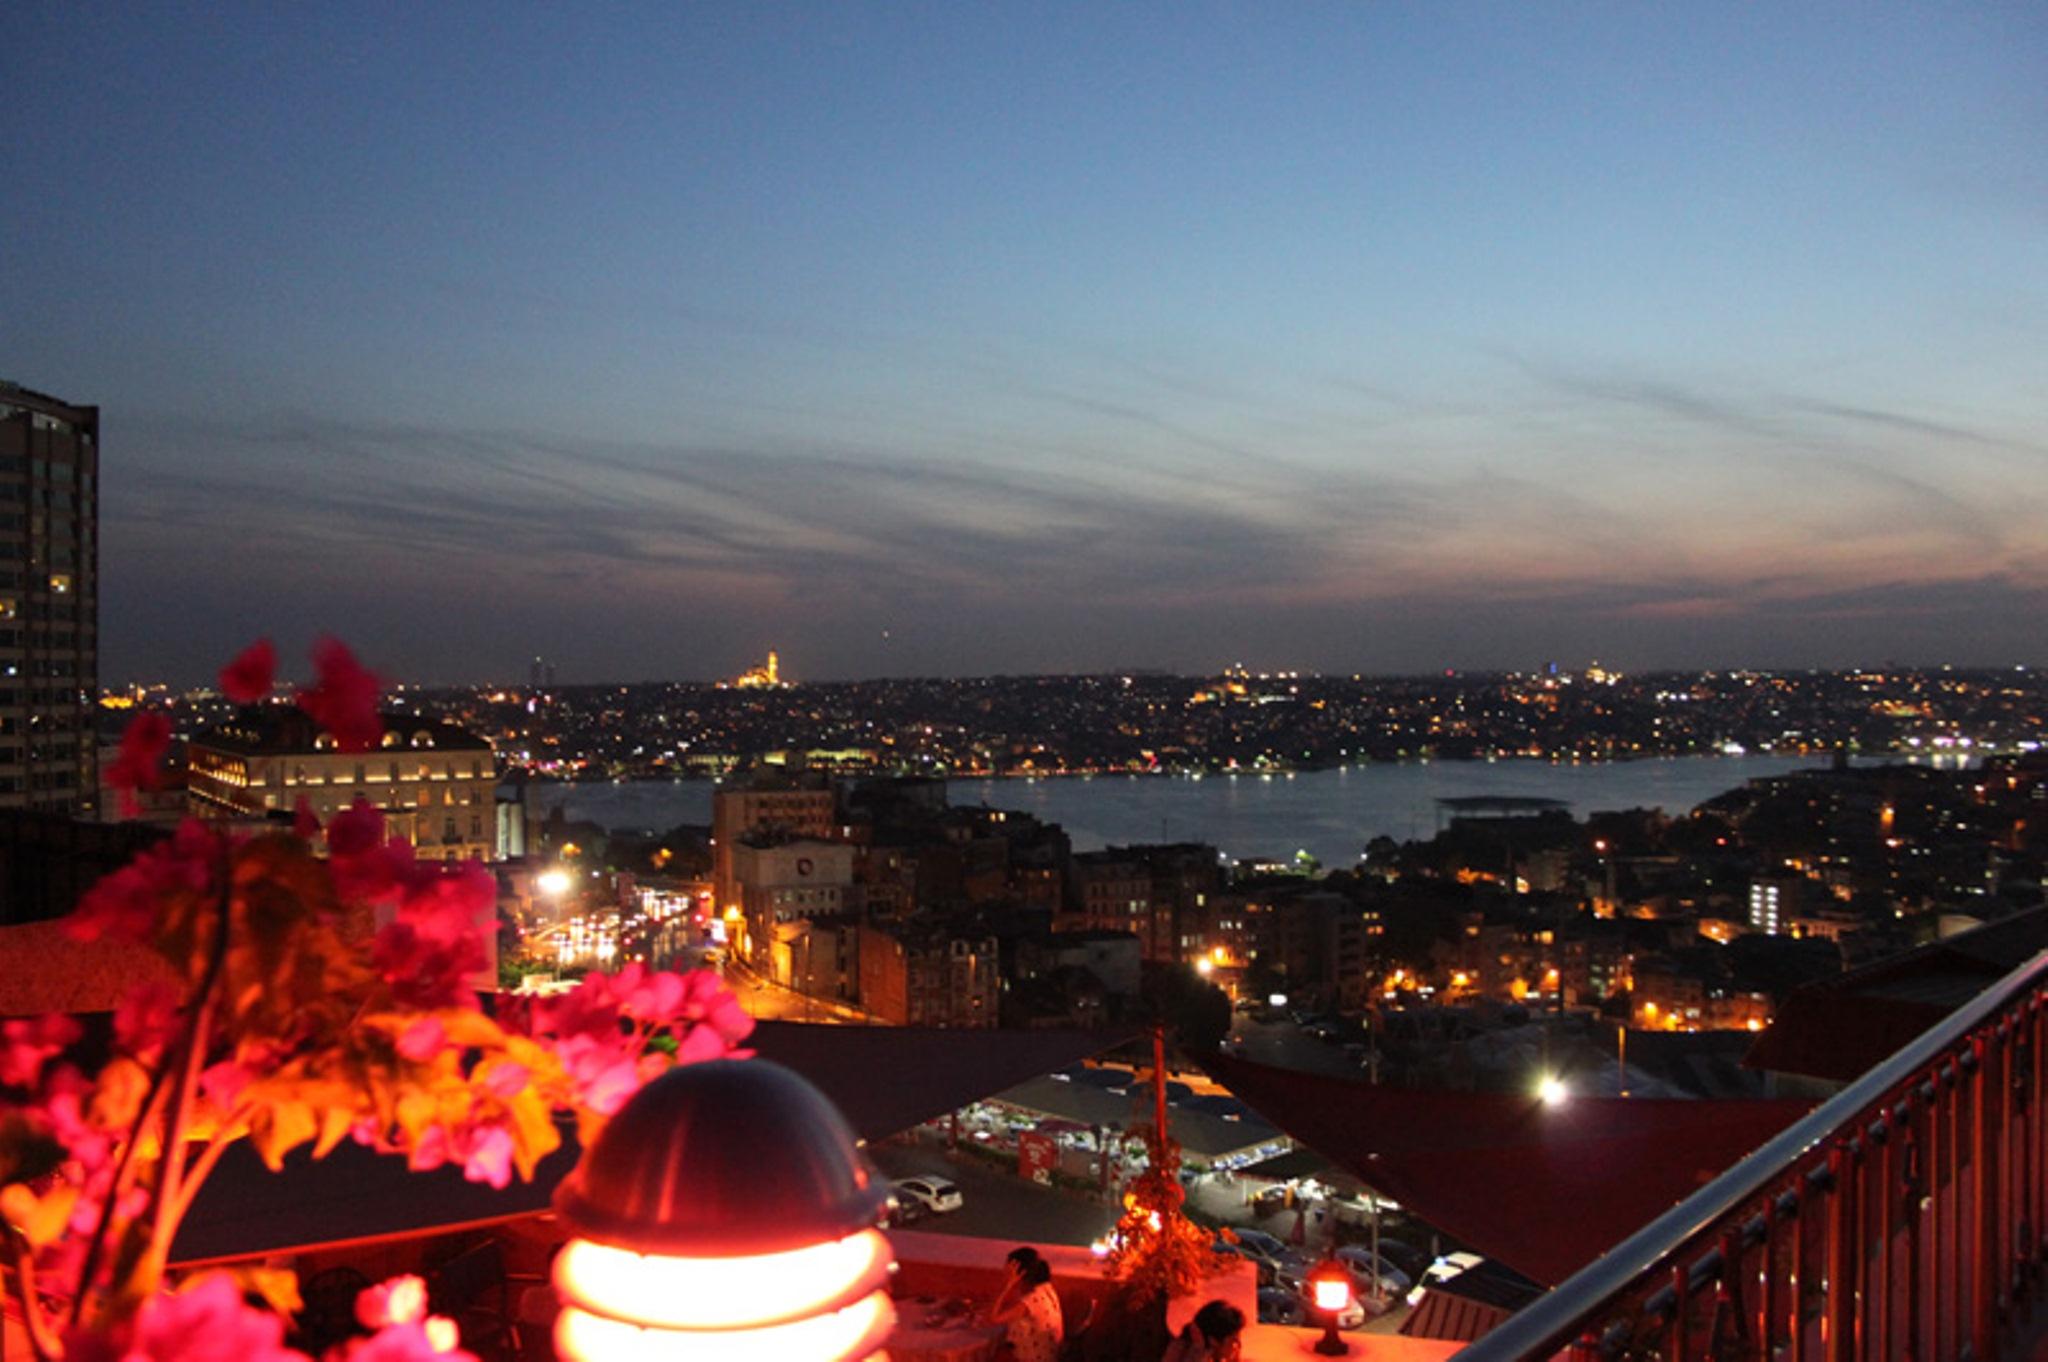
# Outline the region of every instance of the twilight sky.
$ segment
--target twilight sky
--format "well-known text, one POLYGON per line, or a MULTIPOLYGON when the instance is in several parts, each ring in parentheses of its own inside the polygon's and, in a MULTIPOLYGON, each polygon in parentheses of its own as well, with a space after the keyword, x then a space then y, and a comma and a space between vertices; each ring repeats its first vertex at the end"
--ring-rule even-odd
POLYGON ((1606 661, 1624 666, 2048 663, 2048 8, 2039 5, 1612 3, 886 4, 94 6, 28 1, 0 47, 0 376, 103 409, 102 676, 196 679, 258 632, 297 652, 316 629, 341 633, 385 673, 414 680, 518 678, 538 651, 569 681, 729 675, 774 645, 798 678, 1225 664, 1377 671, 1606 661))

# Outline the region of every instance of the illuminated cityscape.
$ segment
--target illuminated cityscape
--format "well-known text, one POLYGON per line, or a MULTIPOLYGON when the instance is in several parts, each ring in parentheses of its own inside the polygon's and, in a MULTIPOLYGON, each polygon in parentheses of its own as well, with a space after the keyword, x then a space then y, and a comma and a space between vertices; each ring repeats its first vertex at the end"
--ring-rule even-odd
POLYGON ((1532 7, 1479 0, 1105 5, 253 6, 31 6, 9 16, 0 313, 0 1362, 1702 1362, 2036 1362, 2048 1340, 2048 310, 2040 306, 2048 16, 2038 5, 1532 7))

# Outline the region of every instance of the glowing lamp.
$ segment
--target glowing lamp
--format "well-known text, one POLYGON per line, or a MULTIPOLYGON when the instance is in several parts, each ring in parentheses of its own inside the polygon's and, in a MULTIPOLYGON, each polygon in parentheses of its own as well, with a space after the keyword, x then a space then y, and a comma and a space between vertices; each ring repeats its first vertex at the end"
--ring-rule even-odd
POLYGON ((1553 1075, 1544 1075, 1538 1086, 1538 1097, 1545 1106, 1558 1106, 1567 1099, 1569 1092, 1562 1080, 1553 1075))
POLYGON ((1307 1283, 1313 1308, 1325 1315, 1325 1332, 1313 1347, 1316 1353, 1333 1356, 1347 1355, 1350 1350, 1338 1334, 1338 1321, 1352 1303, 1353 1289, 1351 1274, 1344 1264, 1333 1257, 1327 1257, 1308 1274, 1307 1283))
POLYGON ((864 1358, 878 1350, 896 1322, 886 1286, 895 1265, 888 1241, 876 1227, 890 1194, 859 1152, 843 1117, 815 1087, 785 1067, 758 1059, 710 1061, 674 1068, 646 1085, 614 1116, 554 1197, 554 1207, 574 1235, 555 1262, 554 1279, 564 1304, 556 1326, 557 1351, 575 1362, 663 1362, 680 1356, 710 1362, 864 1358))
POLYGON ((564 870, 552 869, 541 873, 536 878, 536 887, 549 896, 559 896, 567 891, 571 885, 571 878, 564 870))

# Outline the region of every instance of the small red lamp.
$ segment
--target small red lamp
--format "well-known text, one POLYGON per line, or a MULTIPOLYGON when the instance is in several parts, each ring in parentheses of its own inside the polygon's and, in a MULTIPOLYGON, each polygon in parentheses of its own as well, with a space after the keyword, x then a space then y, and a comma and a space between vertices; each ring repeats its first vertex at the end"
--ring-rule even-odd
POLYGON ((1334 1257, 1327 1257, 1312 1270, 1307 1279, 1313 1308, 1325 1315, 1325 1334, 1313 1345, 1316 1353, 1332 1356, 1348 1355, 1349 1347, 1338 1334, 1338 1320, 1353 1302, 1353 1282, 1349 1270, 1334 1257))
POLYGON ((869 1357, 895 1324, 886 1286, 895 1264, 887 1239, 875 1228, 890 1194, 861 1154, 843 1117, 808 1080, 768 1060, 708 1061, 674 1068, 646 1085, 614 1116, 555 1196, 555 1208, 574 1235, 556 1261, 554 1276, 564 1304, 555 1329, 558 1351, 573 1362, 658 1362, 683 1356, 695 1362, 828 1362, 869 1357))

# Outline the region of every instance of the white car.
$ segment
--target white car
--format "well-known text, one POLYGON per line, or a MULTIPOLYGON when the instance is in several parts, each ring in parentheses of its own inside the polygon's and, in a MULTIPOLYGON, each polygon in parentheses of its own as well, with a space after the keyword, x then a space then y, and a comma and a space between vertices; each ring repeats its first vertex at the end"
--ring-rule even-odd
POLYGON ((1419 1305, 1426 1291, 1432 1286, 1455 1277, 1469 1269, 1480 1265, 1485 1261, 1481 1256, 1467 1252, 1454 1252, 1437 1258, 1423 1273, 1421 1279, 1408 1295, 1407 1302, 1411 1307, 1419 1305))
POLYGON ((963 1197, 957 1186, 941 1178, 930 1176, 921 1176, 898 1179, 893 1183, 898 1199, 914 1200, 931 1212, 940 1213, 958 1210, 963 1204, 963 1197))

